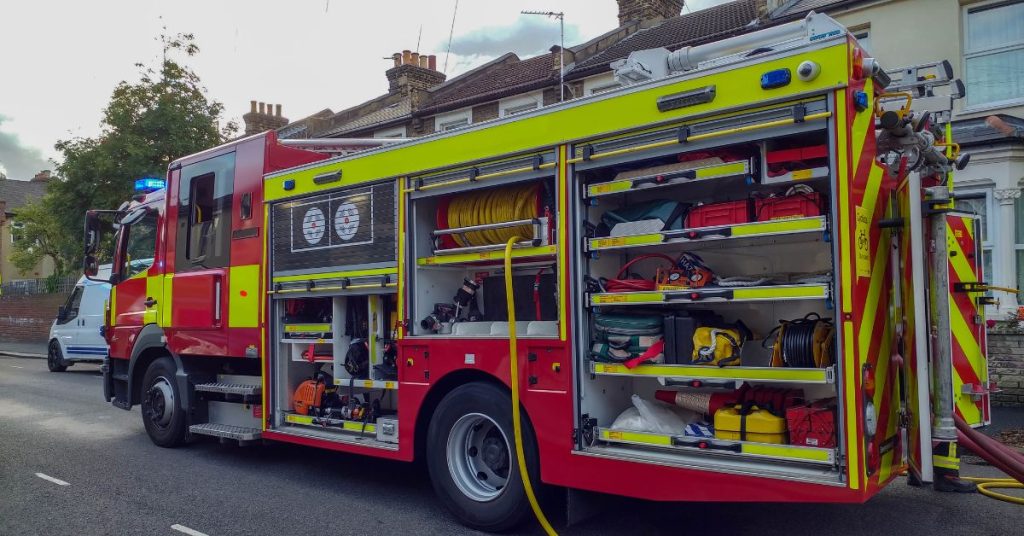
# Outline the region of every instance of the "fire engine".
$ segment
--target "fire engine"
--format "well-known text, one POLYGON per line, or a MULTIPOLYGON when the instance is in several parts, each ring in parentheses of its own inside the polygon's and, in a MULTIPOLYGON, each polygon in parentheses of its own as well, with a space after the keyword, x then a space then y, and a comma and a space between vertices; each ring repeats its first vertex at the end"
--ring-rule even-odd
POLYGON ((172 448, 203 434, 241 443, 270 440, 404 461, 425 460, 437 495, 462 523, 484 530, 506 530, 534 512, 550 532, 533 489, 542 485, 664 501, 864 502, 904 472, 941 489, 970 489, 958 476, 957 438, 990 421, 984 307, 990 301, 981 271, 977 218, 955 209, 951 174, 968 163, 942 126, 964 89, 945 62, 886 72, 834 19, 813 12, 804 20, 696 47, 639 51, 613 66, 623 88, 456 130, 338 155, 344 140, 278 140, 273 132, 250 136, 171 163, 163 189, 141 193, 115 211, 87 213, 85 271, 93 276, 105 218, 116 230, 106 332, 105 397, 123 410, 138 405, 153 443, 172 448))

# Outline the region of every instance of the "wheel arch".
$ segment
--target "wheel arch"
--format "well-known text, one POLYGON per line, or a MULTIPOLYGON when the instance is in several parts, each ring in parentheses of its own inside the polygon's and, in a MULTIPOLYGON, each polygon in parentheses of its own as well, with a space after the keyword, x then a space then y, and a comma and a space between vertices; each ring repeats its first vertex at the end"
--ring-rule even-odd
MULTIPOLYGON (((431 418, 440 402, 451 392, 457 388, 472 383, 482 383, 491 384, 511 396, 511 390, 509 386, 498 378, 488 373, 473 369, 460 369, 447 374, 431 386, 417 413, 414 434, 414 460, 419 461, 425 460, 427 432, 431 418)), ((525 404, 520 401, 521 418, 536 436, 536 430, 525 404)), ((537 459, 540 464, 540 456, 539 445, 537 445, 537 459)))
MULTIPOLYGON (((177 371, 176 378, 180 393, 188 393, 187 376, 183 368, 181 360, 166 347, 166 340, 163 330, 154 324, 150 324, 143 327, 133 345, 128 368, 128 389, 131 405, 141 403, 144 374, 152 362, 162 357, 170 357, 175 363, 177 371)), ((183 396, 180 402, 183 409, 188 409, 188 396, 183 396)))

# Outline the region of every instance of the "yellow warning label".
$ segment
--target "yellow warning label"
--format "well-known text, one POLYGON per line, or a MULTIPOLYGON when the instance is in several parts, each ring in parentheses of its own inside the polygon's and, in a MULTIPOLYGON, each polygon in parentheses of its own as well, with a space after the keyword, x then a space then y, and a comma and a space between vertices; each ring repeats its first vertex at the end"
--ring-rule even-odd
POLYGON ((855 213, 856 221, 854 241, 856 272, 857 277, 870 277, 871 273, 870 248, 870 214, 863 206, 855 206, 855 213))

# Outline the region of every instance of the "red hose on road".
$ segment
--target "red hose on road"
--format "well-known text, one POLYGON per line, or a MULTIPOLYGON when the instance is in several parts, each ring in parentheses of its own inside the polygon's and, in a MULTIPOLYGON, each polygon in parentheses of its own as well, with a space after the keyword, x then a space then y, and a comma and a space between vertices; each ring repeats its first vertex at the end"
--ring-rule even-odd
POLYGON ((954 415, 954 419, 958 432, 958 442, 985 460, 1011 477, 1013 479, 966 478, 962 479, 977 483, 979 492, 987 496, 1015 504, 1024 504, 1024 498, 991 491, 995 488, 1024 489, 1024 454, 1002 444, 974 429, 959 416, 954 415))

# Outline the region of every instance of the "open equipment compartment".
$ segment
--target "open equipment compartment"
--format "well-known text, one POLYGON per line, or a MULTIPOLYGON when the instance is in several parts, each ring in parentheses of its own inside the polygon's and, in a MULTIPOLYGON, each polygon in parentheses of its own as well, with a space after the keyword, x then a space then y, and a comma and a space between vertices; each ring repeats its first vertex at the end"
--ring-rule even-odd
POLYGON ((584 453, 665 464, 837 484, 842 481, 841 400, 832 300, 836 261, 830 240, 832 185, 827 155, 831 145, 827 121, 799 122, 750 132, 742 127, 827 110, 825 100, 811 100, 745 114, 576 146, 574 174, 579 194, 577 216, 583 230, 578 301, 582 315, 577 340, 580 350, 577 365, 578 448, 584 453))
POLYGON ((271 207, 270 292, 272 298, 269 318, 271 386, 271 427, 284 433, 359 444, 393 450, 398 448, 398 387, 395 336, 397 325, 397 184, 392 181, 350 187, 278 203, 271 207))
POLYGON ((509 335, 504 263, 505 244, 510 238, 520 237, 513 247, 513 295, 516 307, 518 337, 555 337, 559 334, 556 225, 555 157, 553 151, 504 161, 409 178, 408 271, 407 287, 411 305, 407 336, 446 338, 503 338, 509 335))

